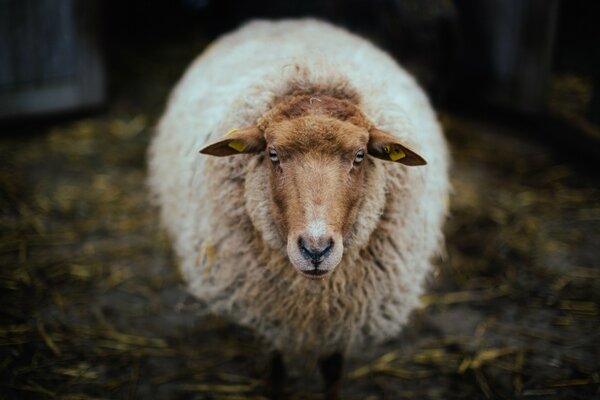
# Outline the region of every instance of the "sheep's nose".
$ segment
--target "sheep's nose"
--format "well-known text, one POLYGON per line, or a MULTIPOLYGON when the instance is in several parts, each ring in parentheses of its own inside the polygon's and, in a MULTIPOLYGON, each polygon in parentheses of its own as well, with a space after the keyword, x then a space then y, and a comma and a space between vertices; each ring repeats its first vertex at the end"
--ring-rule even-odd
POLYGON ((334 240, 330 237, 322 237, 314 239, 307 239, 301 236, 300 236, 298 240, 298 244, 301 253, 303 257, 307 260, 312 262, 316 266, 320 263, 330 254, 332 250, 334 245, 334 240))

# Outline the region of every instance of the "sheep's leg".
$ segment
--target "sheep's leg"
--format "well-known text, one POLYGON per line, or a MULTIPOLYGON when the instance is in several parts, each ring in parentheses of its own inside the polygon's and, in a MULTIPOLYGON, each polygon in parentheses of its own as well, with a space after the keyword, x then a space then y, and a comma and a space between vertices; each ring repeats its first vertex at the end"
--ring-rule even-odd
POLYGON ((281 400, 285 399, 284 392, 284 386, 287 374, 283 358, 280 352, 274 351, 271 357, 268 369, 267 385, 266 389, 268 398, 272 400, 281 400))
POLYGON ((340 353, 333 353, 332 355, 320 359, 319 365, 321 373, 323 377, 325 385, 325 396, 326 400, 338 400, 340 396, 343 362, 343 355, 340 353))

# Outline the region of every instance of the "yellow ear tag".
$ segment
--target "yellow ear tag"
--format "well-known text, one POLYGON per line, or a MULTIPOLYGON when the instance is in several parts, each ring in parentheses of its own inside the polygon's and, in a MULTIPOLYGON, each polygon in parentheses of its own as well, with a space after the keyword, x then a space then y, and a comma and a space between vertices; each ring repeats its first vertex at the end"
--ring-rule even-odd
POLYGON ((384 152, 386 153, 390 153, 390 147, 389 145, 385 145, 383 148, 384 152))
POLYGON ((398 149, 393 149, 389 154, 389 156, 392 161, 396 161, 402 159, 406 157, 406 155, 402 150, 398 149))
POLYGON ((239 129, 235 128, 231 130, 225 135, 228 136, 238 131, 238 130, 239 129))
POLYGON ((243 142, 237 141, 232 141, 228 143, 228 146, 241 153, 242 152, 243 152, 246 146, 243 142))

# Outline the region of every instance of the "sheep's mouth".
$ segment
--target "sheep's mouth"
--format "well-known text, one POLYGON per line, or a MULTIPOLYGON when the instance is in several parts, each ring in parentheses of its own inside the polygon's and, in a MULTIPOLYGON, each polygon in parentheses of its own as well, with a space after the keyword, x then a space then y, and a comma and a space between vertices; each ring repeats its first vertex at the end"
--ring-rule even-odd
POLYGON ((323 279, 327 276, 332 272, 331 270, 313 269, 309 270, 300 270, 301 274, 306 278, 314 280, 323 279))

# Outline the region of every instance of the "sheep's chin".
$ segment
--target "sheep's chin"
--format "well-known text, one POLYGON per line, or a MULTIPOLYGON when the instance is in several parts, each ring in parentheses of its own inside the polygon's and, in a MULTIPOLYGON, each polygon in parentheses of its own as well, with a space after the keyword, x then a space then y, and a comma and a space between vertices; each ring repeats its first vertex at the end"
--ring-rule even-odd
POLYGON ((319 271, 319 275, 311 274, 315 269, 312 263, 304 258, 293 241, 288 241, 287 250, 288 258, 296 270, 304 277, 311 280, 320 280, 325 279, 330 276, 333 271, 341 261, 343 254, 343 246, 340 242, 333 250, 332 253, 319 264, 316 270, 319 271))

